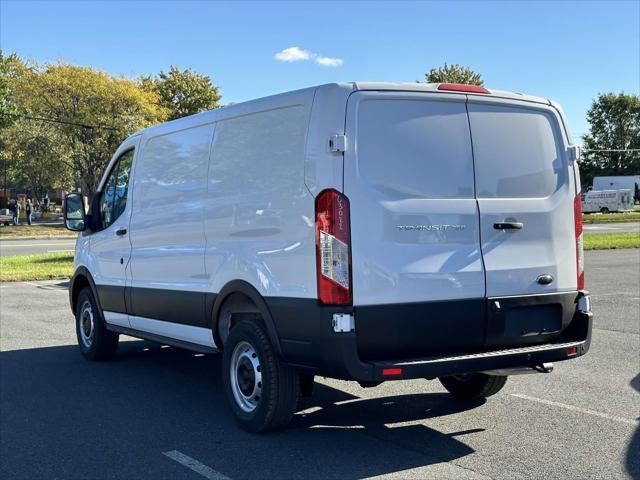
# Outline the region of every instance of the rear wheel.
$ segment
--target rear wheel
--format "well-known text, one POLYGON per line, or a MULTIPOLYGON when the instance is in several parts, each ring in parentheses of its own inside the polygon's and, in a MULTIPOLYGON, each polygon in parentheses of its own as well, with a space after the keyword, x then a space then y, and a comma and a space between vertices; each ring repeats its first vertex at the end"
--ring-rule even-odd
POLYGON ((450 393, 456 397, 464 399, 475 399, 486 398, 499 392, 504 386, 507 380, 507 376, 498 376, 479 373, 470 373, 468 374, 457 375, 438 378, 442 384, 450 393))
POLYGON ((78 342, 82 355, 87 359, 93 361, 107 360, 113 357, 117 349, 119 335, 106 329, 105 323, 100 311, 97 306, 90 287, 86 287, 79 293, 76 305, 76 330, 78 342))
POLYGON ((602 207, 600 211, 601 211, 602 214, 607 214, 609 213, 609 209, 606 207, 602 207))
POLYGON ((261 324, 255 321, 244 320, 231 328, 223 353, 222 374, 225 392, 231 408, 237 421, 245 430, 256 433, 275 430, 283 428, 289 423, 296 409, 300 386, 298 372, 278 359, 261 324))

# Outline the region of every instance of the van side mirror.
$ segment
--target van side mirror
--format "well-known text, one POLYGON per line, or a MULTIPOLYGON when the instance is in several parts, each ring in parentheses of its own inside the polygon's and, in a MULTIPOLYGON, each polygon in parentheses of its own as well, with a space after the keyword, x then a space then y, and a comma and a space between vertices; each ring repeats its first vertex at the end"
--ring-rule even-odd
POLYGON ((79 193, 70 193, 65 196, 64 211, 64 219, 66 228, 72 231, 82 231, 86 229, 86 215, 84 203, 82 195, 79 193))
POLYGON ((570 145, 568 148, 571 163, 574 163, 580 161, 582 155, 582 151, 581 146, 575 145, 570 145))

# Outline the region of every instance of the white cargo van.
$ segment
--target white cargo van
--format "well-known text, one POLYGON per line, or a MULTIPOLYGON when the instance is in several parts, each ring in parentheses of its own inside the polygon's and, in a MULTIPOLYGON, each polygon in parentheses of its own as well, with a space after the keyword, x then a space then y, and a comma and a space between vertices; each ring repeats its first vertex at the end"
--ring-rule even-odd
POLYGON ((582 202, 582 208, 584 213, 600 212, 604 214, 612 212, 628 212, 633 211, 634 204, 633 191, 626 189, 620 190, 591 190, 584 194, 582 202))
POLYGON ((438 378, 453 395, 465 398, 487 397, 502 389, 508 374, 551 371, 551 362, 582 356, 589 348, 592 317, 584 277, 578 148, 572 146, 561 109, 546 99, 455 84, 344 83, 319 86, 218 109, 142 130, 124 141, 110 161, 87 214, 78 193, 66 198, 65 218, 68 228, 83 232, 77 239, 74 274, 69 290, 81 353, 90 360, 110 359, 116 350, 119 333, 202 352, 223 351, 222 378, 231 409, 244 429, 258 432, 284 427, 292 418, 299 394, 310 395, 314 375, 355 380, 368 387, 389 380, 438 378))

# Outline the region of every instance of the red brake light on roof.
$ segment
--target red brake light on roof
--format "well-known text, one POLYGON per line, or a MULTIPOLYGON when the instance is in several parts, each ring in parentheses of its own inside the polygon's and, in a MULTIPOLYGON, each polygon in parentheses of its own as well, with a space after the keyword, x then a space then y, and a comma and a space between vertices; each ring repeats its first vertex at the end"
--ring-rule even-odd
POLYGON ((316 244, 318 297, 323 304, 337 305, 348 305, 352 303, 351 282, 350 222, 349 203, 347 197, 335 190, 329 189, 321 192, 316 199, 316 244))
POLYGON ((575 230, 576 252, 577 290, 584 290, 585 286, 584 260, 583 237, 582 209, 581 202, 581 195, 579 192, 574 198, 574 222, 575 230))
POLYGON ((473 93, 490 94, 490 91, 485 88, 481 86, 461 84, 449 83, 442 83, 438 85, 438 90, 443 90, 452 91, 473 93))

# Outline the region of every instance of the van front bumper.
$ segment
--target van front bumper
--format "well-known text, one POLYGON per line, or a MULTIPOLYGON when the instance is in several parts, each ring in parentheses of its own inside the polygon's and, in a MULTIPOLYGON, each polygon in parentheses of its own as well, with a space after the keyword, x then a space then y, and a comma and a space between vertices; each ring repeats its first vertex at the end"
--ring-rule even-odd
MULTIPOLYGON (((316 332, 303 340, 297 340, 280 336, 283 360, 288 363, 310 373, 336 378, 366 382, 378 382, 392 380, 424 378, 431 379, 449 375, 507 369, 521 367, 535 367, 544 363, 555 362, 576 358, 585 354, 590 346, 593 317, 593 312, 580 310, 589 305, 587 292, 575 292, 575 312, 569 325, 554 341, 541 344, 499 349, 484 349, 480 351, 441 355, 418 358, 408 358, 388 360, 361 359, 358 353, 357 328, 355 332, 334 332, 330 325, 331 321, 331 307, 320 306, 318 312, 311 316, 321 321, 320 329, 311 329, 316 332)), ((312 319, 307 316, 304 324, 309 325, 312 319)), ((271 308, 273 314, 277 319, 277 308, 271 308)), ((346 313, 343 308, 339 313, 346 313)))

